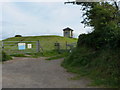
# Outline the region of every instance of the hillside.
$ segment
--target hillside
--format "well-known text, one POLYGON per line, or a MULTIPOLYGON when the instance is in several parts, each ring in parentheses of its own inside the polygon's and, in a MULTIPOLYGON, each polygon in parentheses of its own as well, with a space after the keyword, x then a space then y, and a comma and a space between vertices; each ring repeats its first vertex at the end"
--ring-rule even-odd
POLYGON ((63 42, 63 41, 74 42, 78 40, 75 38, 69 38, 60 36, 50 35, 46 36, 48 35, 44 36, 33 36, 19 37, 14 37, 8 38, 2 41, 22 41, 20 40, 27 41, 38 41, 36 40, 45 41, 49 41, 49 40, 54 42, 58 41, 63 42))
MULTIPOLYGON (((49 51, 54 49, 56 47, 54 45, 56 42, 60 43, 60 47, 61 49, 65 49, 66 47, 66 42, 69 44, 78 42, 77 41, 77 39, 75 38, 68 38, 60 36, 28 36, 26 37, 13 37, 3 40, 4 41, 19 41, 17 42, 24 41, 38 41, 39 40, 40 41, 40 45, 43 49, 45 51, 49 51)), ((30 43, 34 45, 33 46, 34 50, 36 50, 36 43, 32 43, 34 42, 30 43)), ((9 42, 11 43, 5 42, 7 44, 13 44, 16 42, 9 42)), ((11 49, 12 47, 13 46, 9 46, 8 49, 11 49)), ((17 50, 17 47, 16 48, 17 50)))

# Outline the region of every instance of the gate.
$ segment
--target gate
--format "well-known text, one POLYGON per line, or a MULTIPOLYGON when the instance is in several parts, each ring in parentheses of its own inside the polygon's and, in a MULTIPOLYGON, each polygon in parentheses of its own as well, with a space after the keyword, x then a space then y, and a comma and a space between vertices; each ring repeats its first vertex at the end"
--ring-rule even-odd
POLYGON ((76 47, 77 43, 75 42, 71 43, 65 42, 67 43, 61 43, 58 42, 54 43, 54 49, 58 52, 62 51, 61 50, 65 51, 69 51, 70 52, 76 47))
POLYGON ((8 53, 6 54, 10 54, 8 55, 13 54, 19 54, 32 53, 40 52, 40 42, 38 41, 2 41, 2 49, 5 50, 3 51, 8 53))

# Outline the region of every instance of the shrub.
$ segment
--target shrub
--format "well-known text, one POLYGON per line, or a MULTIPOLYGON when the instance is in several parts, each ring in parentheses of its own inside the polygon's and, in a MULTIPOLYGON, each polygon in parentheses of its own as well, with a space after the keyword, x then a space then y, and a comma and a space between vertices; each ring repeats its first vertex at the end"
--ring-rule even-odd
POLYGON ((8 55, 3 51, 2 52, 2 61, 6 61, 12 59, 12 57, 8 55))
POLYGON ((117 88, 115 87, 120 87, 119 84, 120 78, 119 74, 120 66, 119 62, 120 64, 120 49, 116 50, 108 49, 105 48, 101 50, 97 50, 97 51, 91 48, 89 48, 85 46, 80 46, 82 47, 78 47, 63 61, 62 66, 66 68, 67 68, 68 71, 80 74, 80 75, 87 76, 94 80, 95 81, 91 84, 100 85, 105 85, 107 87, 112 87, 117 88))
POLYGON ((15 35, 15 37, 22 37, 22 35, 15 35))
POLYGON ((28 57, 23 54, 12 54, 9 56, 18 57, 28 57))

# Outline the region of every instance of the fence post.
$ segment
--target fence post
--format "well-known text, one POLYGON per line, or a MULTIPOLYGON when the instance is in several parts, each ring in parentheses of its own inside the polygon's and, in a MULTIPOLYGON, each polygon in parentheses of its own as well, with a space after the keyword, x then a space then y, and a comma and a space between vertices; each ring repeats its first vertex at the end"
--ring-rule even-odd
POLYGON ((59 53, 60 53, 60 43, 56 42, 54 46, 55 46, 55 50, 59 53))
POLYGON ((66 51, 67 49, 67 40, 66 42, 66 51))
POLYGON ((37 46, 36 50, 37 48, 37 52, 40 52, 40 41, 38 39, 37 43, 36 48, 37 46))
POLYGON ((60 43, 58 43, 58 53, 60 53, 60 43))
POLYGON ((2 41, 2 51, 4 48, 4 41, 2 41))

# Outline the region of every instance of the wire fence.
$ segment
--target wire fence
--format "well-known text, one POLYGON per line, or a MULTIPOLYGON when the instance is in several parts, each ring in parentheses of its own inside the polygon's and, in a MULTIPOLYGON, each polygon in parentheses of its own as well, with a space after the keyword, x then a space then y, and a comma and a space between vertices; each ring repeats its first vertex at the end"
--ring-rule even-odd
POLYGON ((30 53, 45 52, 54 50, 58 51, 58 52, 62 50, 66 51, 70 51, 71 50, 75 47, 76 47, 76 42, 72 43, 65 41, 67 42, 56 42, 58 41, 50 43, 37 41, 2 41, 2 50, 5 50, 3 51, 10 55, 11 54, 17 54, 30 53))

